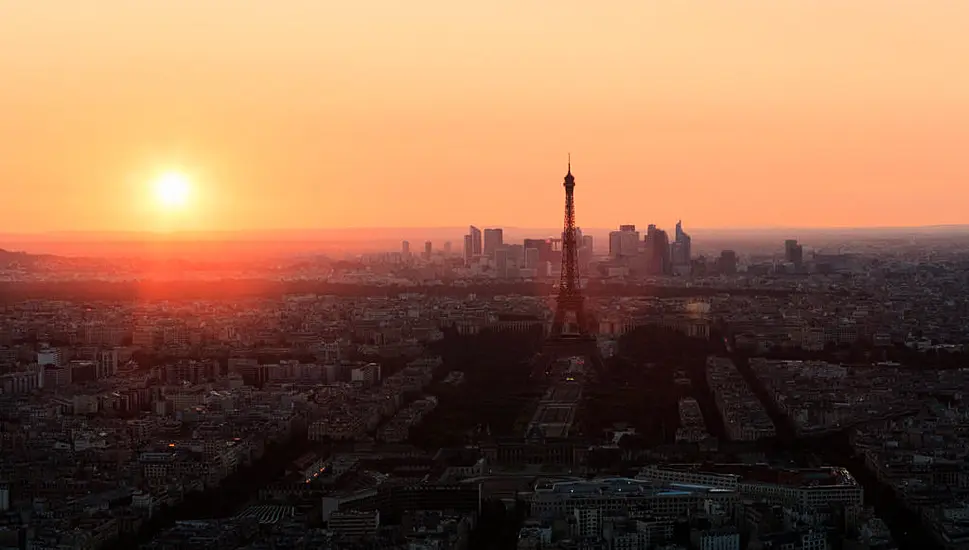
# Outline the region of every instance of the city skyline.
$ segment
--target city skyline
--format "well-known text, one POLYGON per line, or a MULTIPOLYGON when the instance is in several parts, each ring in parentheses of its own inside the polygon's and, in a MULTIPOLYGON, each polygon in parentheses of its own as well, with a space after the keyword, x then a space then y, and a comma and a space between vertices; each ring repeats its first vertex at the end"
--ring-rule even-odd
POLYGON ((578 215, 588 227, 609 227, 624 219, 690 219, 693 227, 772 226, 910 226, 969 223, 966 165, 959 146, 967 137, 969 82, 957 68, 969 53, 959 22, 969 18, 969 7, 954 2, 912 6, 857 0, 822 5, 771 2, 656 5, 622 2, 600 7, 565 1, 553 9, 499 2, 476 11, 436 1, 414 7, 386 1, 367 8, 311 2, 230 4, 174 2, 138 7, 110 0, 101 13, 52 1, 4 5, 0 19, 0 68, 8 77, 0 98, 9 108, 0 130, 8 160, 0 165, 0 186, 18 205, 0 220, 0 233, 60 230, 175 231, 251 230, 364 226, 461 225, 478 214, 492 212, 490 225, 509 226, 522 219, 553 228, 559 223, 557 176, 569 150, 583 182, 578 215), (190 196, 170 185, 161 209, 151 184, 177 171, 193 182, 190 196))
POLYGON ((70 2, 0 0, 0 199, 0 511, 0 548, 93 550, 424 549, 610 550, 950 550, 964 548, 969 505, 969 161, 967 3, 779 0, 581 1, 536 2, 183 0, 70 2))

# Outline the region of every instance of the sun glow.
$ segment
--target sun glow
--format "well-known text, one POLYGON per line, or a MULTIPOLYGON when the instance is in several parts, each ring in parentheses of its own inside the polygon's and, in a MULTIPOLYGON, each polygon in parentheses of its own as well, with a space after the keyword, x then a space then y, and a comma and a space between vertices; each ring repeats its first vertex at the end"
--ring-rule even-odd
POLYGON ((187 202, 191 193, 191 182, 185 175, 175 172, 167 172, 159 177, 154 183, 155 196, 159 204, 165 208, 172 209, 182 208, 187 202))

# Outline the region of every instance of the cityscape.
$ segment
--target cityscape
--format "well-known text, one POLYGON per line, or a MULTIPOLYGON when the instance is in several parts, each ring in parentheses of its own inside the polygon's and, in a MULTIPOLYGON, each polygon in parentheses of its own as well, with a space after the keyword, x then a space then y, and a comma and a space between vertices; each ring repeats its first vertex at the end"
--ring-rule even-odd
POLYGON ((268 269, 256 262, 222 281, 214 298, 205 266, 180 267, 183 279, 133 280, 121 261, 3 253, 0 410, 2 545, 11 548, 409 548, 860 548, 963 548, 968 408, 962 398, 969 381, 964 359, 969 343, 969 248, 960 234, 847 241, 838 253, 816 251, 792 238, 776 242, 772 255, 725 249, 713 257, 697 255, 682 222, 669 234, 652 224, 642 235, 632 223, 618 226, 601 249, 577 225, 582 194, 570 167, 565 177, 565 223, 560 236, 505 243, 502 228, 469 229, 459 250, 450 245, 362 254, 353 260, 303 257, 268 269))
POLYGON ((245 0, 43 2, 0 2, 0 470, 0 550, 969 550, 969 103, 967 2, 727 0, 522 2, 245 0))

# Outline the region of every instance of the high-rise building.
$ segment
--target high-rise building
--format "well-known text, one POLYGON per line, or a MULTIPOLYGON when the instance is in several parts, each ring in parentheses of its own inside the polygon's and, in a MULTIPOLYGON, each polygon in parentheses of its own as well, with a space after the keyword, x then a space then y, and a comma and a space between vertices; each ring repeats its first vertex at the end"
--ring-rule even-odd
POLYGON ((471 250, 473 256, 478 256, 482 255, 482 231, 473 225, 469 227, 469 234, 471 238, 471 243, 472 247, 471 250))
POLYGON ((484 230, 483 247, 483 254, 489 258, 494 257, 495 253, 503 244, 503 230, 500 228, 487 228, 484 230))
POLYGON ((539 248, 529 247, 525 246, 524 253, 524 259, 525 267, 529 269, 537 269, 541 260, 541 254, 539 248))
POLYGON ((589 265, 592 261, 593 257, 593 237, 585 234, 579 242, 579 250, 578 255, 580 268, 580 272, 587 272, 589 265))
POLYGON ((690 265, 692 254, 691 248, 692 242, 690 235, 685 232, 682 227, 682 221, 678 221, 675 227, 675 239, 672 259, 674 264, 678 266, 690 265))
POLYGON ((523 245, 517 244, 505 245, 504 247, 507 251, 508 262, 518 267, 522 267, 524 264, 524 255, 525 253, 523 245))
POLYGON ((402 241, 401 248, 401 252, 402 256, 407 257, 410 255, 410 245, 409 241, 404 240, 406 241, 402 241))
POLYGON ((432 253, 432 242, 430 241, 426 241, 424 247, 424 259, 429 261, 431 259, 432 253))
POLYGON ((523 245, 526 250, 526 256, 527 254, 527 250, 533 248, 538 250, 538 262, 552 262, 550 261, 560 260, 560 254, 555 254, 550 240, 544 239, 524 239, 523 245))
POLYGON ((785 261, 794 264, 797 268, 803 263, 803 246, 799 244, 796 239, 789 239, 785 241, 785 261))
POLYGON ((506 278, 508 270, 508 249, 504 248, 498 248, 494 253, 496 271, 499 278, 506 278))
POLYGON ((612 258, 629 257, 636 256, 639 252, 640 233, 636 231, 635 225, 621 225, 619 231, 610 232, 609 237, 609 253, 612 258))
POLYGON ((463 252, 465 264, 470 264, 474 256, 473 249, 473 238, 470 234, 464 236, 464 250, 463 252))
POLYGON ((672 274, 671 249, 667 233, 663 230, 659 229, 654 225, 650 225, 648 229, 645 241, 645 252, 647 257, 648 269, 650 274, 672 274))
POLYGON ((451 241, 446 241, 443 246, 443 251, 445 255, 450 255, 452 252, 452 245, 451 241))
POLYGON ((621 256, 622 236, 622 231, 611 231, 609 234, 609 256, 612 258, 618 258, 621 256))

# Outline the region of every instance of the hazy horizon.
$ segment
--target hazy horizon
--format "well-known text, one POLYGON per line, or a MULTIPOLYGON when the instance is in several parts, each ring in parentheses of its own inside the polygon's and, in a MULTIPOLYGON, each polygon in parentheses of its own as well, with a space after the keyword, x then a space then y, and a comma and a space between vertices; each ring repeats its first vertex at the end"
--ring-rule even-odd
MULTIPOLYGON (((0 234, 0 249, 31 254, 49 254, 66 257, 112 258, 195 259, 236 261, 305 255, 337 255, 399 251, 403 240, 410 241, 412 250, 422 250, 425 241, 430 240, 435 250, 441 250, 445 242, 451 241, 453 253, 460 254, 463 246, 462 238, 468 227, 355 228, 302 230, 223 231, 219 232, 162 234, 127 232, 56 232, 25 235, 0 234)), ((871 240, 909 238, 923 239, 927 242, 952 239, 965 240, 969 235, 969 225, 878 228, 749 228, 715 229, 693 228, 687 225, 686 229, 693 235, 695 250, 715 255, 724 249, 744 249, 752 246, 760 251, 782 249, 784 240, 794 238, 810 249, 831 247, 833 243, 854 243, 862 245, 871 240)), ((503 227, 505 243, 519 243, 525 238, 556 237, 561 230, 557 228, 503 227)), ((608 247, 607 234, 614 228, 585 228, 584 233, 595 237, 597 253, 604 253, 608 247)))
MULTIPOLYGON (((0 245, 4 239, 25 239, 29 241, 42 241, 62 238, 73 239, 118 240, 141 239, 183 241, 229 238, 233 240, 244 240, 248 238, 297 239, 321 238, 338 235, 366 239, 378 234, 383 238, 392 236, 409 235, 405 240, 423 232, 431 236, 439 236, 446 233, 460 237, 467 232, 468 226, 437 226, 351 227, 239 230, 187 231, 162 232, 158 231, 47 231, 23 233, 13 232, 0 232, 0 245)), ((815 227, 803 226, 693 227, 684 222, 684 226, 691 234, 708 235, 728 235, 747 234, 766 235, 797 232, 805 232, 813 234, 864 233, 874 234, 919 233, 936 233, 969 234, 969 224, 947 224, 900 226, 843 226, 815 227)), ((561 228, 545 227, 506 226, 481 224, 471 224, 481 229, 499 227, 508 235, 527 234, 537 236, 546 233, 552 236, 560 232, 561 228)), ((603 234, 617 230, 617 227, 587 227, 581 229, 587 234, 603 234)), ((657 225, 661 229, 671 230, 673 225, 657 225)), ((646 225, 633 224, 641 231, 645 231, 646 225)))

